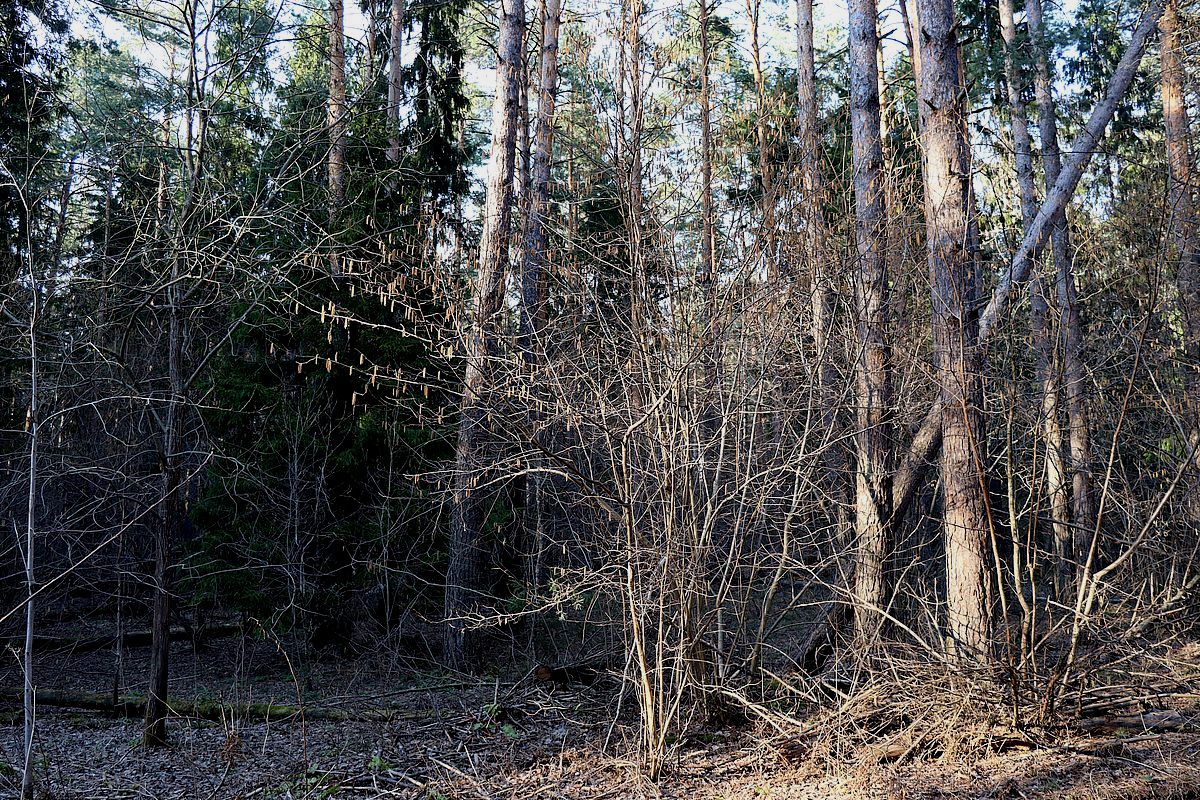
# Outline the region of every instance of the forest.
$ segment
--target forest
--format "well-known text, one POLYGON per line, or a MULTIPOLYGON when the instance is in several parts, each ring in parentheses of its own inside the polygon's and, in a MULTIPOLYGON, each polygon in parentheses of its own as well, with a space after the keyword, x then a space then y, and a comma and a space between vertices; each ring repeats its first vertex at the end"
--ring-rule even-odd
POLYGON ((18 798, 411 798, 785 798, 1200 798, 1200 222, 1191 119, 1200 107, 1200 4, 1191 0, 42 0, 0 0, 0 796, 18 798))

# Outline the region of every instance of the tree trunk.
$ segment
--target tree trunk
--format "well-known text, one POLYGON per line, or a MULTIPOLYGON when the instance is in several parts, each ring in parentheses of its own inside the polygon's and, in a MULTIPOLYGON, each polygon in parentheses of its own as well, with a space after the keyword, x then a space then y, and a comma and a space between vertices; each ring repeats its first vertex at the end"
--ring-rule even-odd
POLYGON ((779 256, 776 246, 775 199, 774 178, 771 167, 771 160, 766 89, 760 43, 759 29, 761 0, 746 0, 746 8, 750 26, 750 40, 751 62, 755 84, 756 102, 756 132, 758 151, 758 161, 761 196, 761 227, 755 241, 759 257, 764 262, 766 278, 769 285, 775 286, 779 278, 779 256))
POLYGON ((1192 464, 1191 486, 1185 498, 1186 511, 1193 523, 1200 522, 1200 492, 1194 484, 1200 468, 1200 377, 1200 258, 1195 201, 1191 184, 1190 135, 1180 40, 1180 21, 1176 0, 1168 0, 1160 23, 1161 76, 1160 87, 1163 111, 1169 184, 1168 197, 1171 229, 1177 263, 1176 281, 1183 332, 1184 378, 1189 421, 1186 428, 1188 457, 1192 464))
POLYGON ((699 0, 700 80, 699 94, 700 130, 701 227, 696 278, 702 304, 701 317, 700 360, 703 366, 700 417, 701 447, 701 472, 709 494, 714 490, 716 478, 714 460, 721 423, 719 394, 720 386, 720 360, 717 327, 717 286, 715 213, 712 180, 713 142, 711 120, 709 24, 708 0, 699 0))
MULTIPOLYGON (((335 235, 340 211, 345 202, 345 162, 347 110, 346 93, 344 34, 344 0, 330 0, 329 5, 330 14, 328 40, 329 78, 327 112, 327 127, 329 139, 329 150, 327 163, 328 181, 328 213, 331 235, 335 235)), ((331 248, 329 259, 330 275, 336 278, 341 275, 340 259, 335 249, 331 248)))
MULTIPOLYGON (((538 92, 538 104, 531 172, 530 199, 525 237, 525 258, 522 279, 521 328, 521 352, 527 368, 531 372, 535 393, 531 416, 530 436, 539 437, 536 391, 538 387, 537 375, 539 335, 545 322, 545 269, 547 248, 546 225, 549 209, 549 187, 552 163, 558 68, 558 49, 561 14, 560 0, 546 0, 543 9, 543 29, 538 92)), ((528 552, 525 581, 528 590, 536 591, 541 585, 547 547, 542 499, 545 477, 532 468, 525 482, 525 527, 528 552)), ((540 463, 540 443, 535 442, 531 468, 540 463)))
POLYGON ((798 20, 797 29, 798 67, 797 71, 798 111, 797 121, 800 157, 802 247, 801 258, 810 276, 811 337, 814 343, 817 403, 830 444, 825 448, 823 457, 830 495, 833 499, 835 522, 841 534, 844 506, 848 503, 850 490, 845 449, 837 443, 835 397, 836 372, 832 356, 833 304, 833 283, 825 253, 826 228, 822 207, 823 188, 822 153, 818 135, 818 103, 816 87, 813 36, 813 0, 796 0, 798 20))
MULTIPOLYGON (((1087 407, 1086 376, 1082 361, 1083 342, 1074 271, 1072 243, 1064 209, 1051 223, 1052 251, 1054 263, 1060 335, 1062 339, 1063 380, 1067 403, 1069 443, 1069 470, 1071 475, 1073 531, 1070 535, 1056 531, 1056 549, 1060 562, 1057 572, 1057 588, 1065 591, 1070 583, 1072 574, 1081 569, 1086 556, 1088 537, 1095 524, 1095 503, 1092 493, 1089 416, 1087 407)), ((1062 159, 1059 147, 1056 116, 1051 79, 1049 50, 1045 41, 1041 0, 1028 0, 1027 19, 1035 47, 1035 95, 1038 106, 1043 165, 1047 187, 1055 185, 1062 171, 1062 159)), ((1137 39, 1136 32, 1130 51, 1137 39)))
POLYGON ((481 611, 486 594, 483 584, 488 545, 483 532, 483 506, 475 489, 483 458, 486 430, 486 394, 490 377, 490 360, 498 353, 497 333, 509 250, 524 23, 524 0, 500 0, 499 17, 498 69, 492 115, 492 139, 473 313, 460 413, 451 523, 451 541, 445 593, 444 659, 451 668, 477 670, 479 653, 476 632, 470 628, 469 617, 481 611))
MULTIPOLYGON (((1071 539, 1068 511, 1069 497, 1064 478, 1065 474, 1062 453, 1062 433, 1058 416, 1059 397, 1057 377, 1054 365, 1054 345, 1045 286, 1040 270, 1035 270, 1030 280, 1030 294, 1032 333, 1037 362, 1037 378, 1042 393, 1040 429, 1042 433, 1047 493, 1049 497, 1053 536, 1060 564, 1065 563, 1071 539)), ((1012 0, 999 0, 999 12, 1002 36, 1005 44, 1004 65, 1011 120, 1014 157, 1020 200, 1022 236, 1027 233, 1037 211, 1037 203, 1031 143, 1026 106, 1022 97, 1016 54, 1016 30, 1012 0)), ((1066 590, 1058 580, 1059 591, 1066 590)))
POLYGON ((388 159, 394 165, 399 162, 400 152, 400 117, 402 61, 404 28, 405 0, 392 0, 390 14, 388 93, 387 116, 389 131, 388 159))
MULTIPOLYGON (((1053 225, 1065 210, 1119 103, 1133 80, 1149 37, 1162 11, 1161 0, 1151 0, 1132 36, 1129 44, 1110 80, 1108 89, 1071 145, 1070 157, 1044 199, 1012 259, 1012 268, 1003 273, 979 319, 979 344, 986 344, 1007 307, 1014 287, 1026 279, 1032 262, 1041 252, 1051 234, 1053 225)), ((938 396, 919 427, 894 479, 893 504, 898 512, 909 507, 923 471, 942 445, 943 398, 938 396)))
POLYGON ((875 0, 851 0, 849 5, 850 81, 856 240, 858 263, 855 297, 859 333, 857 375, 857 459, 855 501, 856 554, 853 591, 856 604, 856 628, 864 643, 876 639, 888 599, 884 570, 890 544, 892 463, 893 459, 891 361, 888 318, 888 280, 886 260, 886 214, 879 89, 877 12, 875 0))
POLYGON ((983 427, 978 400, 980 392, 979 330, 972 312, 975 299, 975 258, 970 216, 970 153, 965 136, 959 48, 952 0, 920 0, 922 81, 921 101, 926 107, 926 215, 932 302, 932 325, 937 380, 942 409, 942 470, 948 642, 951 655, 963 662, 987 660, 991 635, 987 556, 988 520, 981 454, 983 427))

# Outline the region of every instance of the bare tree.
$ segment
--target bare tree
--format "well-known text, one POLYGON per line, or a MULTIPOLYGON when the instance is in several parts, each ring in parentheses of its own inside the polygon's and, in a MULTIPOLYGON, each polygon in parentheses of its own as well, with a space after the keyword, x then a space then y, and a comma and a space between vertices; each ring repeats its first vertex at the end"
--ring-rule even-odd
MULTIPOLYGON (((331 234, 335 232, 341 208, 345 203, 346 180, 345 167, 347 116, 345 58, 344 0, 329 0, 328 58, 328 81, 327 126, 329 141, 329 149, 327 162, 328 182, 328 212, 331 234)), ((335 278, 341 275, 340 258, 334 247, 330 249, 330 274, 335 278)))
POLYGON ((450 558, 446 575, 444 660, 458 669, 474 669, 478 662, 477 638, 467 618, 481 608, 484 597, 484 560, 488 552, 483 530, 483 508, 476 485, 485 442, 489 361, 497 355, 504 280, 507 273, 513 198, 513 183, 525 18, 524 0, 501 0, 499 7, 499 34, 496 88, 492 111, 491 153, 487 171, 487 191, 462 396, 452 504, 450 558))
POLYGON ((404 30, 405 0, 392 0, 389 20, 390 26, 389 33, 387 118, 389 125, 388 159, 395 165, 400 159, 400 114, 402 66, 404 30))
MULTIPOLYGON (((1167 0, 1159 26, 1161 34, 1161 72, 1160 89, 1163 111, 1169 186, 1168 198, 1174 247, 1178 264, 1176 279, 1181 317, 1184 360, 1184 376, 1189 423, 1186 429, 1188 457, 1193 463, 1193 481, 1200 464, 1200 333, 1200 247, 1195 198, 1193 194, 1190 146, 1190 124, 1187 110, 1182 48, 1180 40, 1180 19, 1177 0, 1167 0)), ((1193 488, 1188 499, 1188 510, 1194 522, 1200 521, 1200 492, 1193 488)))
POLYGON ((891 506, 891 478, 893 457, 891 363, 886 252, 886 210, 879 91, 877 10, 875 0, 852 0, 849 5, 850 67, 850 91, 855 207, 855 234, 858 264, 855 292, 859 333, 857 375, 856 554, 854 584, 858 633, 867 643, 877 637, 881 610, 887 607, 888 597, 885 582, 885 564, 890 544, 891 506))
POLYGON ((950 0, 922 0, 918 3, 921 26, 921 103, 926 106, 926 218, 932 302, 932 326, 938 390, 941 400, 943 505, 948 637, 953 655, 964 660, 986 659, 990 645, 991 623, 987 573, 988 511, 981 451, 982 439, 979 331, 972 309, 976 298, 975 254, 972 250, 970 188, 971 159, 965 133, 959 46, 953 4, 950 0))

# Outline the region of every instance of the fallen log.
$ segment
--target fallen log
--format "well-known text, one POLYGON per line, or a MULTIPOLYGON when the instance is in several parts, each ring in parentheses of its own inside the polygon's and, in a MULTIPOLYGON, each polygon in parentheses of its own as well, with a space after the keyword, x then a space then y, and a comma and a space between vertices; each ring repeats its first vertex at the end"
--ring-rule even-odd
MULTIPOLYGON (((356 721, 386 721, 430 718, 438 714, 437 708, 401 709, 385 708, 341 709, 270 703, 251 703, 229 704, 214 700, 174 700, 168 705, 171 717, 220 721, 234 719, 245 721, 286 721, 290 720, 347 722, 356 721)), ((145 712, 145 699, 139 696, 128 696, 114 703, 110 694, 38 690, 35 695, 36 705, 106 713, 117 717, 140 718, 145 712)), ((0 707, 19 707, 22 701, 21 692, 0 692, 0 707)))
MULTIPOLYGON (((116 635, 75 638, 44 635, 35 635, 33 641, 33 650, 43 652, 59 652, 70 651, 78 653, 91 652, 116 647, 116 635)), ((239 622, 206 626, 196 629, 173 627, 170 632, 171 641, 188 641, 194 638, 199 641, 241 634, 245 630, 239 622)), ((149 646, 151 639, 151 630, 127 632, 124 636, 124 647, 134 647, 149 646)), ((9 642, 18 647, 23 646, 24 634, 5 637, 9 642)))
POLYGON ((1200 733, 1200 711, 1186 711, 1160 710, 1131 715, 1086 719, 1080 720, 1078 726, 1081 730, 1091 733, 1115 734, 1124 731, 1143 733, 1177 732, 1182 733, 1200 733))

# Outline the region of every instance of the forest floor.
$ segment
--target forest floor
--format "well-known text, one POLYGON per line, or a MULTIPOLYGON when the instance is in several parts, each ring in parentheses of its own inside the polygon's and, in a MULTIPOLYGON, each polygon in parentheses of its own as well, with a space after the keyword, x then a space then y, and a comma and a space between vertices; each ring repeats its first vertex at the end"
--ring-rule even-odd
MULTIPOLYGON (((378 658, 324 659, 293 679, 293 665, 269 642, 231 637, 211 642, 197 652, 184 641, 172 647, 173 693, 176 698, 244 708, 267 702, 304 706, 309 715, 249 719, 232 712, 216 719, 173 719, 169 748, 142 748, 139 721, 101 712, 43 706, 39 714, 36 760, 42 796, 57 799, 262 800, 289 798, 405 798, 433 800, 456 798, 586 799, 659 797, 666 798, 807 800, 865 798, 1200 798, 1200 734, 1115 730, 1098 736, 1064 729, 1003 747, 911 748, 889 762, 877 741, 830 750, 805 743, 805 728, 786 735, 754 723, 728 727, 697 726, 674 745, 663 780, 647 783, 626 754, 634 751, 632 711, 611 685, 546 688, 519 674, 473 681, 378 658)), ((114 658, 110 650, 75 654, 46 654, 38 664, 39 686, 62 692, 111 693, 114 658)), ((21 734, 19 712, 12 704, 20 674, 10 653, 0 668, 5 704, 0 709, 0 798, 13 795, 21 734)), ((144 675, 146 650, 130 650, 126 674, 144 675)))

